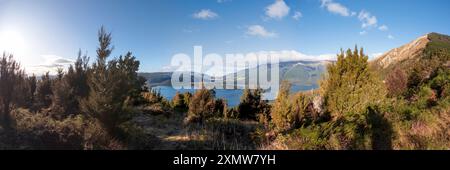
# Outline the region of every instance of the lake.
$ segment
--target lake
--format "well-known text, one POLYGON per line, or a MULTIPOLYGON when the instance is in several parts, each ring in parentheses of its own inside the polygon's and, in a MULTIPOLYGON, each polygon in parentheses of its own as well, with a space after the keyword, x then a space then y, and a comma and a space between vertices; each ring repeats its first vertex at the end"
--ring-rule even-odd
MULTIPOLYGON (((243 90, 239 89, 234 90, 222 89, 217 89, 215 90, 216 94, 216 98, 222 98, 228 101, 228 106, 233 107, 238 105, 240 101, 240 98, 243 93, 243 90)), ((189 92, 194 94, 195 90, 193 89, 185 89, 177 90, 173 88, 170 86, 156 86, 151 89, 156 90, 160 92, 162 96, 169 100, 172 100, 175 95, 177 91, 181 93, 189 92)), ((292 85, 291 89, 291 93, 293 93, 301 91, 307 91, 312 90, 317 88, 317 86, 316 85, 310 86, 300 86, 292 85)))

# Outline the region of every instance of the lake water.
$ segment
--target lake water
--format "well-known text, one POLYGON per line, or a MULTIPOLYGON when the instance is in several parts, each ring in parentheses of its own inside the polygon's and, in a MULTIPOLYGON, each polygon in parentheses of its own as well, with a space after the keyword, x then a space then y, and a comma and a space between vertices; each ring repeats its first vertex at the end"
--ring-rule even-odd
MULTIPOLYGON (((240 101, 240 98, 243 93, 243 90, 238 89, 234 90, 218 89, 215 90, 216 94, 216 98, 222 98, 228 101, 228 106, 233 107, 238 105, 240 101)), ((177 91, 181 93, 189 92, 194 94, 195 90, 193 89, 185 89, 177 90, 173 88, 170 86, 156 86, 151 89, 156 90, 160 92, 162 96, 169 100, 172 100, 175 95, 177 91)), ((300 91, 305 91, 312 90, 317 88, 317 86, 297 86, 293 85, 291 89, 291 93, 297 92, 300 91)))

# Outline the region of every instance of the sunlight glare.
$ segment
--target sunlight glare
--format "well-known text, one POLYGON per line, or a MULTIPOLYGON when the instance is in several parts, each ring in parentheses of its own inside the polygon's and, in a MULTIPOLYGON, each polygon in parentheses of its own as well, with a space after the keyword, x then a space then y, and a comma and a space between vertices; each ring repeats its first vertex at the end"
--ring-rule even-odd
POLYGON ((24 56, 26 53, 26 44, 24 39, 20 32, 13 30, 6 30, 0 32, 0 51, 1 53, 5 52, 8 54, 12 54, 14 55, 16 59, 20 60, 19 58, 24 56))

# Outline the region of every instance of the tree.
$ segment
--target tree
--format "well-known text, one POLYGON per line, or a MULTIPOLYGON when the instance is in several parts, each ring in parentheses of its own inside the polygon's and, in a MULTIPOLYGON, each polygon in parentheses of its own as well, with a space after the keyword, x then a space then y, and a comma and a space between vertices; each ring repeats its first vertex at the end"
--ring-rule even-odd
POLYGON ((192 94, 190 92, 186 92, 183 94, 183 98, 184 104, 186 107, 189 107, 189 104, 192 98, 192 94))
POLYGON ((66 76, 62 73, 58 73, 58 78, 53 82, 52 91, 52 101, 51 110, 54 116, 59 116, 57 117, 61 118, 65 117, 69 115, 77 114, 78 108, 77 96, 75 94, 74 89, 68 82, 68 78, 70 78, 66 76))
POLYGON ((117 71, 122 75, 124 79, 123 84, 128 91, 126 92, 128 97, 128 103, 135 105, 141 104, 144 99, 142 97, 141 93, 145 91, 146 91, 146 86, 145 88, 146 80, 144 77, 138 76, 139 67, 140 63, 136 58, 137 57, 133 56, 131 52, 129 52, 124 56, 120 56, 117 62, 117 71))
POLYGON ((261 99, 262 97, 262 89, 254 89, 256 90, 245 89, 242 96, 241 95, 240 103, 238 106, 239 118, 242 119, 253 120, 257 120, 258 116, 258 114, 262 113, 265 107, 267 107, 267 103, 261 99))
POLYGON ((106 31, 103 27, 99 30, 98 35, 99 46, 97 49, 97 60, 89 71, 88 84, 90 89, 88 97, 83 103, 83 110, 86 112, 99 119, 110 135, 117 135, 120 129, 119 125, 128 120, 130 115, 127 113, 126 102, 135 90, 139 91, 141 87, 138 88, 138 80, 137 71, 139 67, 139 63, 131 53, 127 53, 125 57, 121 57, 107 61, 113 49, 111 46, 111 34, 106 32, 106 31))
POLYGON ((89 67, 88 62, 89 64, 89 58, 86 54, 82 56, 81 49, 78 53, 78 56, 76 61, 72 67, 72 65, 69 67, 67 75, 66 74, 68 84, 72 87, 74 88, 74 94, 80 98, 79 100, 83 99, 87 97, 89 93, 88 78, 89 67))
POLYGON ((185 96, 177 91, 172 101, 172 104, 173 108, 180 110, 184 110, 187 109, 187 105, 185 105, 184 97, 185 96))
POLYGON ((355 47, 354 51, 348 49, 346 53, 342 52, 337 57, 337 62, 329 65, 327 69, 327 74, 325 79, 321 81, 321 94, 324 98, 324 104, 334 120, 338 119, 350 113, 363 113, 369 105, 375 105, 379 104, 384 100, 386 93, 382 82, 379 78, 368 66, 368 56, 363 53, 363 49, 359 50, 355 47))
POLYGON ((11 103, 15 101, 13 101, 13 96, 17 86, 18 86, 19 81, 23 79, 24 75, 24 71, 20 67, 19 63, 14 60, 12 55, 8 55, 4 52, 3 55, 0 59, 0 109, 1 107, 0 114, 0 121, 3 127, 7 130, 11 128, 11 119, 10 115, 11 107, 11 103))
POLYGON ((191 100, 189 104, 189 108, 187 116, 185 122, 189 123, 194 122, 202 122, 209 118, 213 117, 216 110, 215 96, 214 91, 203 88, 201 89, 196 91, 191 100))
POLYGON ((111 34, 106 32, 106 30, 102 27, 98 33, 99 46, 97 49, 97 61, 93 64, 92 69, 89 75, 88 84, 90 88, 90 92, 86 101, 83 103, 85 112, 89 113, 93 116, 99 119, 103 126, 111 133, 115 132, 120 114, 120 103, 114 102, 114 89, 118 82, 112 81, 113 77, 111 77, 109 72, 107 63, 107 59, 110 55, 113 49, 111 46, 111 34))
POLYGON ((51 100, 52 94, 53 96, 52 87, 52 81, 50 77, 49 72, 45 73, 47 74, 42 75, 41 80, 39 80, 36 91, 36 97, 35 95, 36 102, 35 100, 36 108, 39 109, 48 108, 50 105, 52 101, 51 100))
POLYGON ((25 76, 18 79, 19 82, 16 84, 14 94, 14 98, 15 104, 19 107, 32 108, 34 101, 34 97, 37 83, 35 75, 28 77, 26 75, 22 75, 25 76))
POLYGON ((276 99, 273 105, 271 113, 271 118, 277 130, 282 131, 287 130, 292 128, 294 123, 295 117, 292 111, 292 107, 291 104, 289 97, 290 89, 291 85, 288 82, 284 81, 282 83, 276 99))
POLYGON ((294 98, 292 107, 292 111, 294 115, 294 122, 297 127, 299 127, 314 120, 313 110, 313 102, 311 96, 308 95, 304 93, 300 92, 294 96, 294 98))

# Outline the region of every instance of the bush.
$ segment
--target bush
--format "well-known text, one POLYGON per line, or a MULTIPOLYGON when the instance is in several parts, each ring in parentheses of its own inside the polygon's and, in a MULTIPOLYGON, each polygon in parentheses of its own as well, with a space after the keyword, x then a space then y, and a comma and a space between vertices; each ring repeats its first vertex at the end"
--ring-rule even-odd
POLYGON ((274 104, 273 105, 271 113, 271 118, 276 130, 281 131, 288 130, 292 128, 295 121, 295 114, 293 113, 291 103, 289 98, 290 84, 286 82, 283 82, 274 104))
POLYGON ((16 135, 14 137, 16 142, 12 145, 15 147, 19 147, 29 149, 74 149, 78 150, 87 149, 120 149, 124 148, 123 145, 109 136, 97 120, 91 120, 81 115, 71 116, 61 120, 57 120, 39 113, 30 113, 29 111, 22 109, 14 110, 13 116, 16 121, 16 127, 15 131, 16 135))
POLYGON ((141 94, 143 97, 146 103, 147 104, 152 105, 150 104, 161 103, 167 103, 163 96, 160 93, 160 92, 154 89, 148 92, 142 92, 141 94))
POLYGON ((318 116, 315 112, 314 108, 313 107, 313 99, 311 95, 308 95, 304 93, 299 93, 294 96, 293 103, 293 112, 295 121, 295 127, 301 127, 301 126, 309 124, 316 120, 318 116))
POLYGON ((185 120, 185 123, 199 122, 203 122, 207 119, 216 116, 217 111, 214 91, 203 88, 204 89, 197 90, 193 96, 192 99, 189 104, 189 108, 187 116, 185 120))
POLYGON ((325 79, 321 81, 321 94, 324 98, 324 103, 327 110, 331 115, 334 120, 336 120, 348 113, 363 113, 368 106, 381 104, 384 100, 386 95, 386 91, 382 82, 379 78, 368 66, 368 57, 364 54, 362 48, 359 52, 356 48, 353 52, 349 49, 346 53, 342 52, 338 56, 337 62, 328 66, 327 71, 327 75, 325 79))
POLYGON ((256 134, 257 130, 262 129, 256 122, 248 121, 241 121, 234 119, 211 118, 202 123, 189 124, 187 128, 188 129, 187 134, 188 138, 190 139, 188 143, 188 149, 194 149, 226 150, 236 150, 255 149, 258 144, 258 137, 256 134))
POLYGON ((188 106, 186 104, 184 95, 178 92, 177 91, 172 101, 172 106, 174 109, 182 111, 187 110, 188 106))
POLYGON ((392 97, 402 95, 407 89, 408 78, 406 74, 402 69, 398 68, 397 68, 387 75, 385 82, 388 91, 388 95, 392 97))
POLYGON ((240 103, 238 106, 239 118, 243 120, 257 120, 258 116, 258 114, 262 113, 267 106, 267 103, 261 99, 262 97, 262 89, 251 90, 249 89, 245 89, 242 96, 241 95, 240 103))

